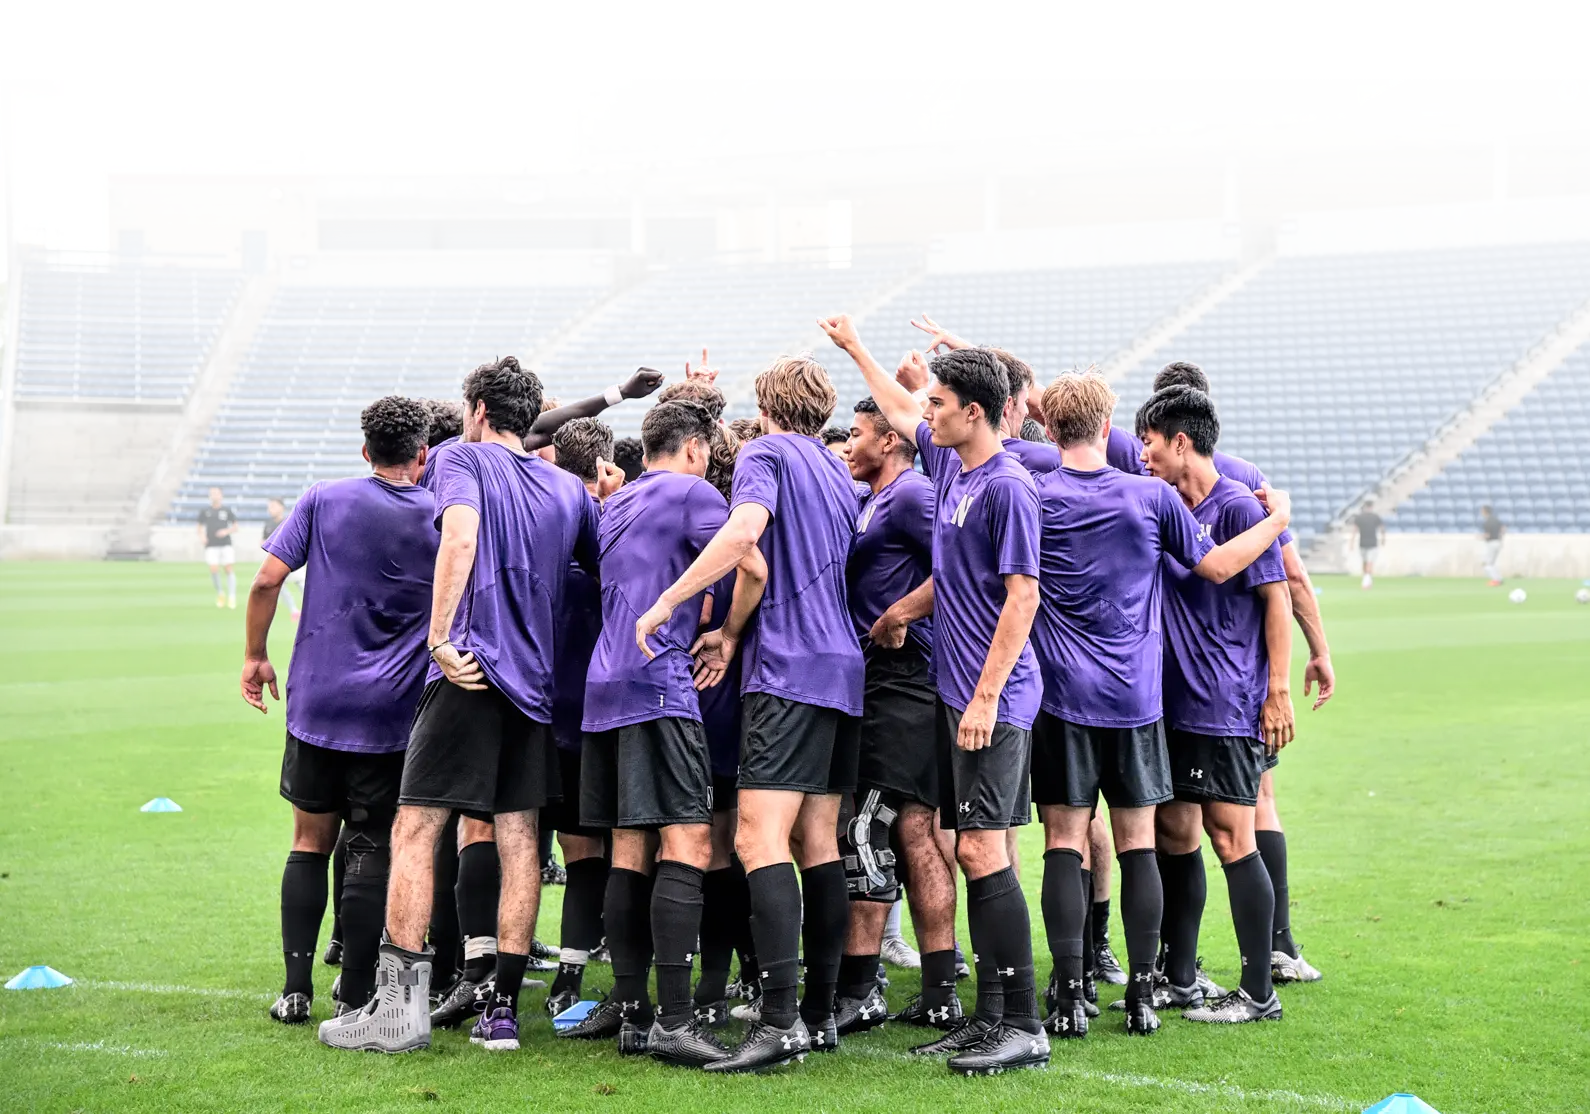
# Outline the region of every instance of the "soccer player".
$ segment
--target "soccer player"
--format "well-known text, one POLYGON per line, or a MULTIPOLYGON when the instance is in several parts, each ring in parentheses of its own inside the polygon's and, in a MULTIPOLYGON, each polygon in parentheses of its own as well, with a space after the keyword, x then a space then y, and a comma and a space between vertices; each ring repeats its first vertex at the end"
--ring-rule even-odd
POLYGON ((216 608, 236 607, 235 549, 232 540, 238 516, 225 503, 221 487, 210 487, 208 494, 209 505, 200 511, 197 519, 199 532, 204 545, 204 555, 216 592, 216 608), (221 572, 224 567, 226 577, 225 590, 222 585, 221 572))
POLYGON ((1109 418, 1117 397, 1098 374, 1063 374, 1042 393, 1049 435, 1062 452, 1062 467, 1036 478, 1042 512, 1040 571, 1041 604, 1031 636, 1043 676, 1043 705, 1033 732, 1033 795, 1046 829, 1042 908, 1056 974, 1047 1029, 1063 1038, 1083 1038, 1089 1029, 1084 986, 1087 913, 1095 894, 1082 869, 1089 842, 1090 816, 1102 791, 1109 808, 1121 875, 1122 909, 1130 971, 1125 1009, 1127 1033, 1141 1035, 1156 1031, 1153 970, 1163 913, 1161 881, 1155 855, 1155 807, 1172 800, 1172 779, 1161 709, 1161 567, 1163 554, 1216 585, 1230 580, 1272 548, 1288 518, 1285 494, 1270 493, 1273 513, 1218 547, 1169 485, 1112 469, 1107 462, 1109 418))
MULTIPOLYGON (((837 397, 825 370, 811 357, 780 357, 757 377, 755 390, 765 433, 741 447, 736 463, 729 519, 684 575, 665 591, 635 627, 641 640, 664 625, 675 609, 716 583, 759 545, 769 570, 758 618, 744 637, 737 849, 746 870, 752 910, 752 931, 762 984, 761 1015, 734 1054, 707 1066, 709 1071, 752 1071, 792 1060, 812 1049, 828 1051, 835 1046, 834 997, 848 917, 848 893, 836 838, 841 796, 856 788, 856 717, 860 715, 865 664, 849 616, 844 574, 857 514, 849 469, 816 438, 833 412, 837 397), (796 1011, 797 959, 804 943, 805 995, 796 1011)), ((739 645, 727 627, 704 636, 701 660, 715 672, 725 667, 739 645)))
POLYGON ((279 792, 293 805, 294 837, 282 878, 281 916, 286 982, 269 1015, 282 1023, 308 1022, 313 994, 311 970, 319 927, 325 910, 327 864, 344 815, 349 832, 339 1013, 361 1007, 372 995, 386 889, 389 839, 411 716, 420 695, 430 584, 437 546, 432 496, 416 484, 426 456, 427 413, 418 401, 388 396, 371 404, 360 414, 365 456, 373 475, 315 484, 300 498, 290 518, 264 542, 265 557, 249 592, 241 689, 245 701, 265 713, 264 690, 280 698, 266 642, 282 585, 291 571, 312 565, 303 603, 308 618, 296 632, 287 697, 287 735, 279 792))
POLYGON ((999 427, 1008 392, 1007 376, 995 354, 977 348, 946 352, 933 362, 926 417, 912 395, 885 373, 862 344, 849 317, 842 315, 819 322, 826 334, 853 358, 894 431, 917 446, 936 494, 933 552, 933 619, 942 823, 957 830, 957 859, 967 878, 968 918, 978 972, 977 1011, 943 1038, 913 1050, 925 1054, 950 1053, 949 1069, 971 1075, 1048 1063, 1050 1047, 1038 1016, 1028 910, 1007 851, 1006 831, 1030 820, 1030 729, 1040 701, 1040 677, 1028 636, 1038 601, 1038 499, 1032 476, 1000 443, 999 427))
POLYGON ((833 425, 825 428, 821 433, 820 437, 825 447, 843 460, 847 459, 850 430, 837 425, 833 425))
POLYGON ((1497 563, 1506 527, 1488 504, 1481 507, 1481 532, 1484 543, 1484 570, 1488 578, 1489 587, 1501 586, 1503 580, 1497 563))
MULTIPOLYGON (((287 514, 284 502, 278 498, 272 497, 267 502, 267 517, 262 536, 262 542, 270 538, 286 521, 287 514)), ((288 603, 290 620, 296 622, 300 613, 297 601, 289 583, 284 581, 281 590, 288 603)))
POLYGON ((632 482, 644 471, 643 450, 639 438, 627 437, 616 441, 614 447, 614 464, 623 471, 626 483, 632 482))
POLYGON ((470 1036, 491 1051, 518 1048, 517 1006, 539 900, 536 811, 547 802, 554 777, 550 735, 551 681, 567 566, 577 556, 589 572, 596 568, 596 510, 579 480, 524 450, 542 398, 540 380, 511 356, 479 367, 464 380, 465 430, 462 442, 443 450, 434 475, 439 541, 426 646, 433 662, 412 724, 393 839, 393 876, 388 898, 386 938, 381 945, 381 986, 367 1010, 322 1024, 321 1040, 334 1047, 404 1051, 430 1044, 428 996, 433 954, 422 943, 432 900, 433 848, 451 810, 494 822, 501 867, 494 996, 470 1036))
POLYGON ((1351 525, 1358 530, 1362 572, 1361 587, 1366 590, 1372 587, 1374 566, 1380 547, 1384 540, 1385 529, 1383 519, 1375 510, 1375 502, 1371 499, 1364 502, 1358 514, 1351 521, 1351 525))
MULTIPOLYGON (((1255 813, 1266 760, 1291 741, 1294 727, 1290 693, 1291 606, 1279 546, 1275 545, 1238 577, 1216 586, 1175 562, 1166 563, 1164 708, 1175 801, 1161 806, 1157 817, 1165 900, 1166 974, 1172 996, 1196 994, 1196 954, 1204 891, 1190 863, 1199 857, 1200 827, 1207 831, 1224 868, 1241 962, 1241 984, 1229 994, 1184 1011, 1187 1020, 1224 1023, 1280 1019, 1282 1008, 1273 988, 1269 962, 1276 895, 1255 839, 1255 813)), ((1215 543, 1223 544, 1263 520, 1264 510, 1248 488, 1218 473, 1212 458, 1219 435, 1219 420, 1210 397, 1192 387, 1172 387, 1156 393, 1138 410, 1136 426, 1148 472, 1173 486, 1215 543)))
POLYGON ((922 946, 922 994, 902 1019, 949 1029, 962 1019, 961 1003, 955 993, 955 881, 938 842, 935 812, 939 804, 938 759, 935 744, 935 693, 931 673, 933 588, 931 581, 935 493, 931 480, 913 469, 916 445, 896 433, 874 400, 857 402, 849 435, 851 476, 866 485, 847 573, 850 613, 865 650, 866 676, 855 818, 848 827, 845 851, 851 890, 850 928, 840 972, 836 1018, 840 1035, 872 1028, 889 1017, 876 975, 887 918, 898 890, 890 863, 896 846, 905 859, 914 926, 922 946), (862 855, 884 862, 870 871, 862 855))
POLYGON ((747 417, 736 419, 729 424, 730 429, 742 444, 762 436, 766 431, 763 426, 761 418, 753 418, 747 417))

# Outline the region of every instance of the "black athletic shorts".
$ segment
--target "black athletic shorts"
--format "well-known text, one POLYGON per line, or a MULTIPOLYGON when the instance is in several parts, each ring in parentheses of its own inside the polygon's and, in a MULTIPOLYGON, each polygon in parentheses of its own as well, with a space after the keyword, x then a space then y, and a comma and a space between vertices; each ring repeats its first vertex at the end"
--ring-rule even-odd
POLYGON ((717 813, 737 810, 738 785, 736 777, 713 773, 711 779, 712 812, 717 813))
POLYGON ((561 793, 561 781, 549 725, 532 720, 497 689, 468 691, 442 678, 427 685, 416 710, 402 778, 400 804, 450 808, 478 820, 490 820, 493 814, 528 811, 541 808, 561 793))
POLYGON ((372 753, 336 750, 305 742, 288 733, 281 770, 280 795, 298 808, 309 813, 345 813, 350 821, 361 822, 371 817, 390 817, 395 813, 404 765, 404 752, 372 753))
POLYGON ((1266 757, 1264 743, 1254 738, 1209 736, 1171 728, 1166 732, 1175 799, 1192 802, 1217 801, 1253 806, 1257 803, 1258 791, 1266 757))
POLYGON ((738 785, 742 789, 784 790, 813 794, 848 793, 856 789, 859 753, 859 720, 837 710, 762 692, 746 693, 742 701, 742 740, 738 785))
POLYGON ((1101 792, 1111 809, 1155 806, 1173 799, 1167 745, 1162 721, 1134 728, 1108 728, 1075 724, 1040 711, 1032 732, 1032 799, 1035 804, 1093 808, 1101 792))
POLYGON ((651 829, 677 824, 710 823, 712 808, 710 759, 704 732, 699 721, 677 717, 665 717, 583 736, 580 816, 584 826, 600 828, 651 829))
POLYGON ((582 748, 555 747, 554 750, 560 773, 561 796, 559 800, 549 803, 542 809, 540 821, 542 830, 560 832, 570 835, 603 838, 607 833, 605 829, 586 827, 580 823, 582 768, 582 748))
POLYGON ((894 651, 875 646, 867 651, 864 709, 860 722, 857 791, 876 789, 893 796, 937 808, 939 804, 938 761, 935 732, 936 697, 927 656, 910 646, 894 651))
POLYGON ((1031 822, 1030 764, 1031 752, 1031 732, 1006 722, 995 722, 991 745, 978 751, 964 751, 956 743, 962 712, 938 699, 937 704, 937 748, 939 753, 940 823, 943 828, 957 830, 1002 830, 1031 822))
POLYGON ((1268 771, 1274 769, 1279 763, 1280 752, 1279 750, 1272 754, 1267 754, 1263 766, 1263 771, 1268 771))

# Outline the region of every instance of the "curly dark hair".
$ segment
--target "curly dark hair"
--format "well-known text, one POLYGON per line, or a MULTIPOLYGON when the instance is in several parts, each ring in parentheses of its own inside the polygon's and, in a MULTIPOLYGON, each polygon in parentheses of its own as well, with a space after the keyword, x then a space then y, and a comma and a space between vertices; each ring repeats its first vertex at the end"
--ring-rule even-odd
POLYGON ((1202 456, 1212 456, 1218 443, 1220 431, 1218 414, 1212 400, 1202 391, 1188 386, 1172 386, 1159 391, 1149 398, 1137 412, 1135 422, 1137 436, 1141 438, 1150 430, 1167 440, 1173 439, 1178 433, 1186 433, 1195 452, 1202 456))
POLYGON ((765 431, 759 418, 744 417, 736 419, 730 423, 729 428, 737 437, 743 445, 743 443, 764 435, 765 431))
POLYGON ((477 403, 484 402, 486 409, 485 419, 495 431, 527 437, 542 409, 543 389, 538 376, 532 371, 521 367, 517 358, 510 356, 480 366, 466 376, 463 385, 463 398, 466 411, 473 412, 477 403))
POLYGON ((612 429, 594 416, 569 420, 553 434, 552 443, 556 451, 556 464, 586 482, 597 482, 597 458, 612 460, 614 449, 614 438, 612 429))
POLYGON ((1191 387, 1206 394, 1210 393, 1209 379, 1198 364, 1187 361, 1173 361, 1165 365, 1155 376, 1152 386, 1153 391, 1157 392, 1173 386, 1191 387))
POLYGON ((725 396, 716 386, 696 380, 686 379, 665 387, 657 396, 657 403, 664 403, 678 401, 693 401, 706 406, 715 422, 721 420, 726 404, 725 396))
POLYGON ((613 463, 624 471, 626 483, 631 482, 641 475, 644 469, 644 453, 641 441, 634 437, 626 437, 616 441, 613 446, 613 463))
POLYGON ((428 446, 433 448, 442 442, 462 435, 463 425, 463 409, 460 402, 440 399, 423 399, 431 422, 427 442, 428 446))
POLYGON ((821 430, 819 438, 826 447, 837 443, 848 442, 850 435, 849 429, 838 425, 830 425, 821 430))
POLYGON ((718 424, 714 424, 706 479, 727 499, 731 498, 736 458, 741 444, 740 438, 728 428, 718 424))
POLYGON ((648 459, 669 456, 680 451, 688 440, 697 439, 710 450, 712 431, 716 424, 708 407, 699 402, 678 399, 659 403, 646 413, 641 429, 641 439, 645 455, 648 459))
POLYGON ((386 396, 371 403, 361 411, 360 424, 371 463, 380 466, 391 466, 405 464, 415 460, 426 445, 431 422, 430 414, 421 400, 397 396, 386 396))

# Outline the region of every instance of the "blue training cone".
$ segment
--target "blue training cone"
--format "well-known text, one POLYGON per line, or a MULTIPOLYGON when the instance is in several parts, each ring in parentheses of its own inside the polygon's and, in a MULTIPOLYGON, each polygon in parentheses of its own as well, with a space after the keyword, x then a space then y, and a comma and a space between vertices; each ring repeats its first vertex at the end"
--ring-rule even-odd
POLYGON ((21 990, 55 988, 71 985, 74 980, 46 965, 35 965, 25 969, 4 984, 7 990, 21 990))
POLYGON ((142 806, 139 811, 147 813, 155 813, 182 812, 182 808, 175 802, 169 798, 163 797, 156 797, 142 806))
POLYGON ((1440 1114, 1435 1109, 1416 1096, 1408 1093, 1395 1093, 1366 1109, 1362 1114, 1440 1114))

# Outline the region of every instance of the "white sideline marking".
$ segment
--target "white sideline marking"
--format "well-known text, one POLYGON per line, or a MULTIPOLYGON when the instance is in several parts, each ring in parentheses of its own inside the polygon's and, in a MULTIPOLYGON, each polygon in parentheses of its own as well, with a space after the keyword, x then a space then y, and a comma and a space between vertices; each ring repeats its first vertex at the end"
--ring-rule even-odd
POLYGON ((215 997, 245 999, 261 999, 271 997, 267 994, 224 988, 203 988, 140 982, 131 982, 76 980, 77 985, 92 989, 163 994, 186 994, 215 997))
POLYGON ((107 1044, 103 1041, 85 1042, 66 1042, 42 1041, 24 1038, 19 1042, 38 1048, 53 1051, 78 1052, 97 1052, 138 1057, 162 1057, 168 1054, 165 1050, 140 1048, 123 1045, 115 1045, 107 1044))

